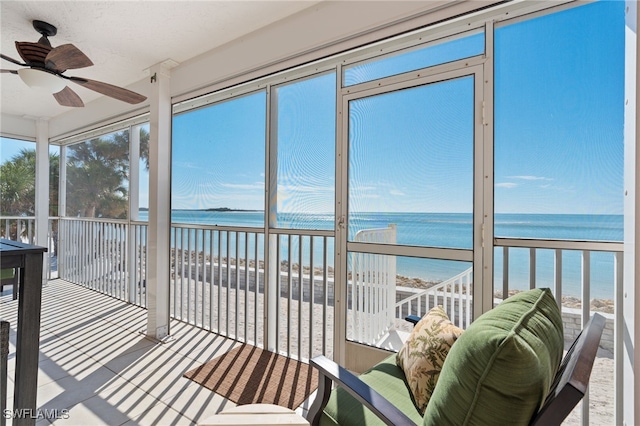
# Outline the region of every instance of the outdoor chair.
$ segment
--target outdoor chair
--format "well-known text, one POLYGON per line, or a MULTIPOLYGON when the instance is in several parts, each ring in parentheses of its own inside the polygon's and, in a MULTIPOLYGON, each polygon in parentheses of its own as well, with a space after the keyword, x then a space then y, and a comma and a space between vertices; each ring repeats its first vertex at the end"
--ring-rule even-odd
POLYGON ((516 294, 476 319, 450 347, 423 415, 418 408, 404 372, 396 363, 396 354, 388 357, 358 377, 324 356, 314 357, 310 362, 319 372, 319 386, 317 395, 307 417, 312 425, 370 425, 374 424, 401 425, 461 425, 465 424, 560 425, 585 394, 605 322, 604 316, 595 313, 562 359, 564 341, 560 309, 549 289, 536 289, 516 294))
POLYGON ((16 269, 10 268, 0 270, 0 292, 4 291, 4 287, 8 285, 12 285, 12 294, 13 300, 17 300, 18 290, 18 280, 19 278, 16 269))

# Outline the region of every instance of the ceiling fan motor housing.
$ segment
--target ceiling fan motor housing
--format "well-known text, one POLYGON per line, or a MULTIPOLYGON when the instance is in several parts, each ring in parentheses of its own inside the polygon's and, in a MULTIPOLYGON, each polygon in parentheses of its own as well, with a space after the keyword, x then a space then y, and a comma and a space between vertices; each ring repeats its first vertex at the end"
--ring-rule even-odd
POLYGON ((55 36, 57 33, 57 28, 54 26, 46 22, 38 20, 34 20, 32 23, 35 30, 43 36, 40 40, 44 39, 48 42, 47 37, 55 36))

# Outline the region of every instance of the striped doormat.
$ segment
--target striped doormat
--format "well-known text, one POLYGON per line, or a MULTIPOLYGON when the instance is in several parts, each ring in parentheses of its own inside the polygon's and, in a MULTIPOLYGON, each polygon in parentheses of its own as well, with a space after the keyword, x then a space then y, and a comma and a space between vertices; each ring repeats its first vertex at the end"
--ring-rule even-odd
POLYGON ((295 410, 318 387, 318 372, 307 364, 286 357, 248 344, 244 344, 186 373, 184 376, 232 401, 239 405, 258 403, 275 404, 295 410))

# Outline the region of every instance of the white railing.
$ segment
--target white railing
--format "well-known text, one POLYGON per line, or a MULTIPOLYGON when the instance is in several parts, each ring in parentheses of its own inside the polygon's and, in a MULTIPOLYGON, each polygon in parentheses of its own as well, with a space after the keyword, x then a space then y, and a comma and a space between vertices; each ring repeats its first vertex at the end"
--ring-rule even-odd
POLYGON ((60 278, 70 281, 123 300, 127 300, 128 292, 128 264, 127 260, 128 246, 128 222, 123 220, 110 220, 79 218, 61 218, 59 222, 58 235, 58 270, 60 278))
MULTIPOLYGON (((277 350, 288 356, 304 359, 320 354, 333 355, 334 280, 332 265, 333 238, 331 231, 270 230, 270 242, 264 243, 264 229, 174 224, 172 228, 171 288, 171 312, 175 318, 241 341, 264 345, 267 309, 275 311, 275 337, 277 350), (264 299, 272 290, 278 297, 269 302, 264 299), (265 265, 265 248, 270 261, 265 265)), ((623 243, 495 238, 497 278, 494 299, 498 304, 504 296, 522 288, 551 287, 560 305, 571 284, 565 274, 567 258, 577 254, 580 258, 580 305, 571 307, 580 312, 580 328, 598 307, 592 305, 592 272, 602 257, 592 253, 603 252, 612 258, 613 323, 609 330, 613 340, 615 412, 618 417, 622 399, 622 321, 621 316, 623 243), (524 263, 529 272, 526 285, 513 281, 512 269, 524 263)), ((146 306, 147 226, 145 222, 74 218, 53 218, 50 222, 50 239, 55 242, 59 277, 142 306, 146 306)), ((382 331, 393 332, 396 319, 411 314, 421 316, 434 306, 442 305, 456 324, 467 327, 472 317, 472 274, 469 270, 396 303, 396 268, 393 256, 355 253, 348 287, 350 324, 359 324, 360 339, 375 341, 382 331), (393 323, 388 320, 390 305, 393 323)), ((22 240, 33 238, 34 218, 4 217, 0 219, 0 233, 3 237, 23 234, 22 240)), ((395 226, 384 229, 365 231, 358 237, 360 241, 391 242, 395 239, 395 226)))
MULTIPOLYGON (((613 334, 613 357, 614 361, 613 382, 611 392, 614 396, 613 407, 611 411, 611 419, 622 419, 623 384, 623 320, 622 316, 623 290, 623 260, 624 246, 623 242, 574 241, 495 238, 494 246, 502 248, 502 283, 496 283, 498 302, 510 293, 514 286, 510 276, 511 255, 514 249, 528 251, 528 288, 547 287, 552 289, 560 307, 567 306, 563 299, 566 278, 563 272, 563 264, 565 257, 572 254, 580 256, 579 298, 580 324, 576 324, 578 330, 582 328, 590 318, 593 311, 603 309, 592 305, 592 254, 599 252, 612 257, 611 262, 612 275, 610 279, 612 300, 614 310, 612 326, 605 326, 603 339, 607 339, 613 334), (552 265, 548 267, 552 272, 551 277, 541 277, 541 257, 551 258, 552 265)), ((581 408, 582 424, 589 424, 589 392, 583 399, 581 408)), ((570 339, 575 336, 567 336, 569 324, 565 320, 565 336, 570 339)))
POLYGON ((147 307, 147 293, 146 289, 147 267, 147 236, 148 226, 147 222, 130 222, 128 232, 128 260, 127 265, 128 279, 126 289, 127 296, 126 300, 130 303, 143 307, 147 307))
POLYGON ((0 237, 14 241, 20 241, 29 244, 34 244, 35 228, 35 217, 19 216, 3 216, 0 221, 0 237))
POLYGON ((396 318, 403 319, 409 315, 415 315, 421 317, 431 309, 436 306, 441 305, 449 317, 458 327, 465 328, 469 325, 472 319, 472 287, 473 269, 469 268, 461 273, 440 283, 414 294, 397 302, 395 306, 396 318))
MULTIPOLYGON (((2 216, 0 219, 0 237, 14 241, 18 241, 29 244, 35 244, 35 217, 29 216, 2 216)), ((48 250, 44 257, 46 264, 43 266, 48 280, 57 277, 57 218, 50 217, 48 223, 48 250)))
POLYGON ((172 228, 171 293, 170 309, 173 317, 237 340, 262 345, 263 316, 262 311, 262 296, 264 292, 264 274, 262 269, 263 259, 260 255, 264 237, 255 230, 242 230, 231 228, 221 229, 215 226, 174 224, 172 228))
MULTIPOLYGON (((396 276, 396 257, 370 253, 353 252, 352 257, 352 268, 348 285, 349 301, 351 316, 350 338, 354 341, 367 344, 375 344, 387 334, 395 326, 396 276)), ((397 228, 395 224, 391 224, 386 228, 360 230, 354 237, 354 241, 359 242, 386 244, 396 244, 397 228)))
POLYGON ((275 312, 275 347, 282 354, 299 359, 306 359, 322 354, 328 357, 333 357, 334 302, 333 249, 334 240, 332 231, 321 231, 281 229, 272 229, 269 247, 269 275, 276 286, 275 291, 269 293, 278 295, 269 305, 275 312))
MULTIPOLYGON (((265 325, 265 286, 264 233, 263 228, 252 228, 173 224, 171 234, 171 255, 170 310, 172 317, 238 340, 263 346, 265 325)), ((275 345, 282 354, 305 359, 321 354, 331 356, 333 352, 333 271, 328 253, 332 251, 333 238, 330 231, 273 230, 274 244, 271 256, 273 270, 281 270, 274 277, 275 295, 275 345)), ((147 224, 143 222, 79 218, 62 218, 59 226, 58 259, 61 278, 143 307, 147 305, 146 279, 147 257, 147 224)))

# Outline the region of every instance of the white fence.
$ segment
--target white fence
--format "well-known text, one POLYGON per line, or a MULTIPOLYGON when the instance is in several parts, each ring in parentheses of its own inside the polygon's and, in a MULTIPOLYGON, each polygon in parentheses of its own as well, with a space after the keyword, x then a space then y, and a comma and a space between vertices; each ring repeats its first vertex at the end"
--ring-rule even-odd
MULTIPOLYGON (((333 319, 334 291, 330 254, 333 242, 330 231, 279 230, 272 232, 273 247, 268 266, 264 263, 264 229, 197 225, 172 224, 171 257, 168 261, 171 273, 170 290, 170 310, 172 317, 237 340, 263 346, 266 327, 265 271, 271 270, 272 278, 269 294, 273 295, 273 320, 270 326, 275 334, 275 347, 281 353, 304 360, 319 354, 333 356, 333 319)), ((64 279, 143 307, 147 307, 147 224, 142 222, 79 218, 60 219, 59 240, 60 278, 64 279)))
POLYGON ((395 305, 396 319, 402 319, 409 315, 416 315, 420 317, 436 306, 442 306, 452 322, 461 328, 465 328, 471 323, 472 317, 472 267, 461 273, 440 283, 399 301, 395 305))
MULTIPOLYGON (((395 325, 396 279, 396 257, 370 253, 352 253, 352 263, 351 274, 348 287, 351 319, 350 326, 350 339, 357 342, 368 344, 375 344, 387 334, 395 325)), ((361 230, 355 236, 355 242, 363 242, 385 244, 396 244, 397 229, 395 224, 391 224, 386 228, 361 230)))

